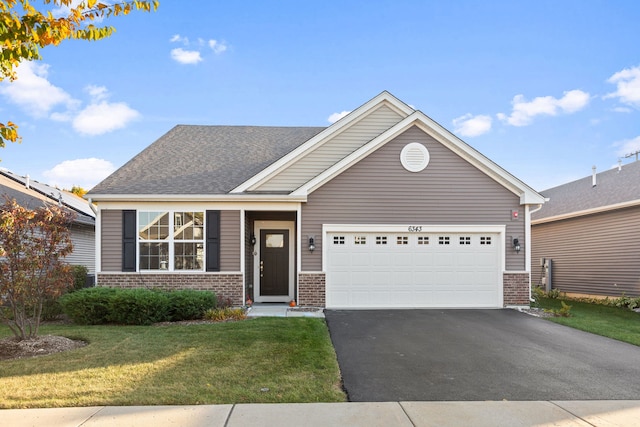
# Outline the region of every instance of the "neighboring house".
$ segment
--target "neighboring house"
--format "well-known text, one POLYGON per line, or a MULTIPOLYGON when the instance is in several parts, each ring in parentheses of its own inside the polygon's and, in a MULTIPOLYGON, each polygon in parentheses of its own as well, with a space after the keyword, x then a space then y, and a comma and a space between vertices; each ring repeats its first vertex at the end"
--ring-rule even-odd
POLYGON ((72 193, 43 184, 15 174, 7 170, 0 169, 0 204, 4 204, 4 196, 15 200, 19 205, 30 209, 35 209, 47 205, 56 205, 64 207, 75 214, 75 219, 70 229, 72 242, 74 247, 73 252, 66 257, 65 261, 72 265, 82 265, 87 267, 91 281, 95 274, 95 214, 91 209, 87 201, 72 193))
POLYGON ((551 287, 572 294, 619 296, 624 295, 636 297, 640 294, 640 162, 631 163, 590 176, 541 192, 548 199, 543 208, 532 215, 532 253, 534 264, 532 278, 533 284, 545 284, 541 277, 550 275, 543 270, 541 259, 551 260, 551 287))
POLYGON ((248 298, 258 302, 287 302, 295 299, 299 305, 338 308, 471 307, 498 307, 530 304, 530 235, 529 210, 545 202, 542 196, 420 112, 385 91, 328 128, 235 126, 176 126, 85 195, 97 205, 97 273, 99 286, 210 289, 240 305, 248 298))

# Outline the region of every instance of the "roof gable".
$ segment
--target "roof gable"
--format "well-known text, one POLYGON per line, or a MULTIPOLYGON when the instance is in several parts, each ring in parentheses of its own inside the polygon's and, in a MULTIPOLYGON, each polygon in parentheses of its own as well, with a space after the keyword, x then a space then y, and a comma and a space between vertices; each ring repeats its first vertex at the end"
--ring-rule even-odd
POLYGON ((521 204, 544 204, 544 198, 534 190, 458 138, 420 111, 416 111, 363 146, 293 192, 292 195, 299 196, 309 194, 329 181, 339 174, 412 127, 416 126, 500 184, 515 194, 519 196, 521 204))
POLYGON ((542 191, 541 194, 549 199, 542 209, 532 215, 533 222, 536 223, 552 221, 635 205, 640 205, 640 162, 634 162, 625 165, 607 170, 597 174, 595 178, 596 186, 593 185, 593 175, 568 183, 542 191))
POLYGON ((271 191, 275 190, 289 192, 300 186, 360 147, 414 111, 413 109, 386 91, 384 91, 288 154, 260 173, 254 176, 234 189, 231 193, 241 193, 249 191, 271 191))

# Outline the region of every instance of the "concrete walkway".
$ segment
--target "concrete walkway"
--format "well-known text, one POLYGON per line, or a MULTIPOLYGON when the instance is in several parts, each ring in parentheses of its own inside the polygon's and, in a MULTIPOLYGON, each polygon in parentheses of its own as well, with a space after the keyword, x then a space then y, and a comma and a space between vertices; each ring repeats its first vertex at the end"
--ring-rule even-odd
POLYGON ((259 303, 255 303, 247 312, 247 317, 251 318, 256 317, 311 317, 324 318, 324 308, 306 307, 291 307, 287 304, 259 303))
POLYGON ((487 401, 483 402, 402 402, 346 403, 271 404, 129 407, 97 407, 0 410, 0 425, 16 427, 37 426, 75 427, 172 426, 190 427, 277 426, 393 426, 428 426, 447 427, 451 426, 498 427, 550 426, 567 427, 580 426, 589 427, 640 426, 640 401, 487 401))

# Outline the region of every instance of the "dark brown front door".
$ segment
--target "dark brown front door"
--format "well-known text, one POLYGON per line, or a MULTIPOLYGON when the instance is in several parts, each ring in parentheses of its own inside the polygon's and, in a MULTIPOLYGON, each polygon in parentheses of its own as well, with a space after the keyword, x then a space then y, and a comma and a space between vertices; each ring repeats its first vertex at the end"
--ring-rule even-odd
POLYGON ((289 230, 260 230, 260 296, 279 296, 288 295, 289 289, 289 230))

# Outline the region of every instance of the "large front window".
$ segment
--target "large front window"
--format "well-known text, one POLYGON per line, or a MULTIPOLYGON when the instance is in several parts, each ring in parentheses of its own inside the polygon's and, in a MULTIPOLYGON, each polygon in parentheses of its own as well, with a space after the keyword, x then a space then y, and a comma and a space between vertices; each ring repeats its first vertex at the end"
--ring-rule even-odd
POLYGON ((140 211, 138 215, 139 269, 144 270, 203 270, 204 264, 204 212, 174 211, 140 211))

